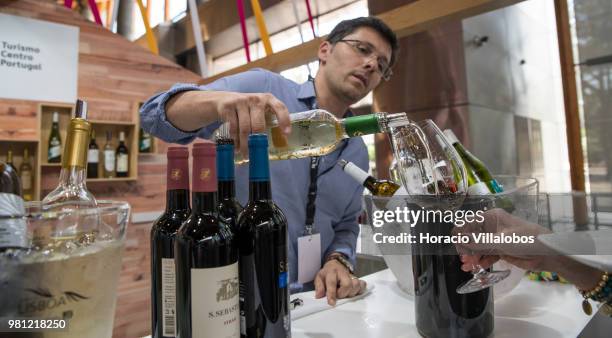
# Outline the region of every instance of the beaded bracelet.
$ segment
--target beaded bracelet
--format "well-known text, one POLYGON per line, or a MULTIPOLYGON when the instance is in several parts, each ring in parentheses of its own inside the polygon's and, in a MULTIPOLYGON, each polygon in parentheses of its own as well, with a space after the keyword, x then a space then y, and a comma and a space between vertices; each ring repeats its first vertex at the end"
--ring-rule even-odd
POLYGON ((579 290, 584 299, 582 303, 582 307, 585 314, 590 315, 592 314, 592 307, 588 300, 589 298, 596 301, 601 302, 605 302, 606 308, 610 307, 609 303, 612 299, 612 278, 609 278, 608 272, 604 272, 599 282, 593 289, 585 291, 579 290))

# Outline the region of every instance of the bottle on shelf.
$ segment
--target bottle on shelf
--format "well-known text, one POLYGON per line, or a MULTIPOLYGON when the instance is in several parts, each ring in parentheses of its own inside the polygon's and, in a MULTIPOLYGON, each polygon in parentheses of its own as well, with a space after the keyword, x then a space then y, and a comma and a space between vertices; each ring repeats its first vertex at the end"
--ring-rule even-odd
POLYGON ((61 163, 61 145, 62 143, 60 134, 59 121, 59 112, 53 112, 52 117, 52 123, 51 130, 48 142, 48 152, 47 163, 61 163))
POLYGON ((268 139, 266 134, 254 134, 249 136, 249 201, 238 219, 238 236, 240 260, 240 293, 241 337, 273 337, 282 338, 291 336, 288 282, 287 221, 283 213, 272 200, 271 191, 268 152, 268 139))
POLYGON ((87 160, 87 178, 99 178, 98 172, 99 158, 99 148, 96 142, 95 135, 95 130, 92 130, 91 139, 89 144, 87 160))
POLYGON ((234 153, 234 141, 226 135, 216 139, 217 151, 217 164, 218 186, 219 208, 219 215, 225 219, 230 225, 234 234, 238 232, 237 225, 237 220, 238 216, 243 209, 235 197, 235 176, 234 153))
POLYGON ((119 144, 116 150, 116 177, 128 177, 129 165, 129 154, 128 149, 125 144, 125 132, 121 131, 119 134, 119 144))
POLYGON ((104 178, 113 178, 115 175, 115 150, 112 146, 111 141, 112 143, 112 132, 107 130, 106 135, 106 143, 104 147, 104 151, 103 153, 104 157, 103 170, 104 178))
POLYGON ((13 153, 11 149, 10 148, 7 152, 7 157, 6 164, 12 168, 17 172, 17 170, 13 162, 13 153))
MULTIPOLYGON (((382 132, 388 132, 390 125, 411 124, 405 113, 397 113, 393 114, 379 113, 337 119, 331 112, 320 109, 313 110, 290 114, 292 131, 288 136, 284 136, 275 118, 268 115, 266 123, 267 128, 266 133, 270 140, 269 153, 270 160, 281 160, 325 155, 332 152, 340 143, 343 139, 382 132)), ((244 159, 240 154, 236 154, 236 164, 246 163, 249 159, 244 159)))
POLYGON ((164 212, 153 224, 150 237, 151 243, 151 265, 152 279, 151 283, 152 309, 152 338, 169 337, 176 337, 176 291, 174 248, 176 234, 181 225, 191 213, 190 203, 189 176, 188 160, 189 154, 188 147, 169 147, 167 154, 167 176, 166 207, 164 212))
POLYGON ((21 183, 18 175, 14 167, 10 166, 6 163, 0 162, 0 254, 11 253, 29 247, 27 232, 27 227, 26 222, 18 218, 11 218, 14 216, 19 216, 25 213, 24 201, 22 197, 21 183))
POLYGON ((192 179, 192 212, 176 234, 175 248, 177 311, 177 336, 184 337, 237 337, 240 331, 239 310, 238 249, 229 225, 218 216, 217 185, 215 144, 211 142, 197 143, 193 146, 192 179))
POLYGON ((152 151, 152 146, 153 140, 152 135, 141 128, 139 134, 139 152, 142 153, 151 153, 152 151))
POLYGON ((30 159, 28 148, 24 148, 23 159, 22 163, 20 166, 19 173, 21 181, 22 187, 23 199, 26 201, 32 201, 34 196, 33 174, 30 159))
POLYGON ((389 197, 393 196, 400 187, 400 185, 389 180, 378 180, 373 177, 353 163, 342 159, 336 163, 342 168, 344 172, 348 174, 372 193, 373 196, 389 197))
MULTIPOLYGON (((87 105, 85 101, 77 100, 75 116, 70 122, 67 133, 67 138, 62 159, 62 166, 58 186, 42 200, 43 208, 49 211, 57 211, 73 209, 83 209, 94 208, 98 205, 96 199, 86 187, 86 175, 88 146, 91 133, 91 125, 87 120, 87 105)), ((78 236, 85 235, 81 239, 86 241, 93 240, 98 230, 98 224, 99 216, 92 213, 76 219, 69 218, 65 219, 66 224, 58 225, 53 235, 58 239, 72 239, 78 236)))
POLYGON ((467 174, 468 188, 468 195, 485 195, 499 193, 503 191, 503 189, 491 174, 485 164, 465 148, 459 141, 455 134, 449 129, 444 130, 444 134, 448 141, 455 149, 462 159, 467 174))

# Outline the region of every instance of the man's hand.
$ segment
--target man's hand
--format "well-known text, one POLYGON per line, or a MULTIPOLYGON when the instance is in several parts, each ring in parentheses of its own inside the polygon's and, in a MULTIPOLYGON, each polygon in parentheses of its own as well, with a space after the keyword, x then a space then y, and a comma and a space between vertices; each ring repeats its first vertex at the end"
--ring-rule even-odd
POLYGON ((315 291, 315 298, 319 299, 327 295, 328 304, 332 306, 336 304, 336 299, 349 298, 364 292, 366 288, 366 282, 359 279, 350 273, 346 267, 334 259, 331 259, 325 263, 322 269, 317 274, 314 281, 315 291))
POLYGON ((221 121, 229 122, 231 137, 235 140, 237 148, 239 148, 245 157, 248 153, 248 136, 252 133, 261 133, 265 132, 266 123, 265 113, 269 111, 275 114, 282 132, 289 135, 291 129, 290 124, 289 112, 284 104, 271 94, 265 93, 247 94, 231 92, 226 92, 216 101, 216 110, 221 121))
POLYGON ((246 93, 215 91, 203 91, 193 90, 179 93, 173 96, 166 104, 166 117, 177 128, 187 131, 194 131, 217 121, 228 122, 230 126, 230 134, 245 158, 248 153, 248 136, 252 133, 265 133, 266 122, 266 111, 275 115, 281 132, 286 135, 291 132, 291 127, 288 109, 282 102, 272 95, 267 93, 246 93))

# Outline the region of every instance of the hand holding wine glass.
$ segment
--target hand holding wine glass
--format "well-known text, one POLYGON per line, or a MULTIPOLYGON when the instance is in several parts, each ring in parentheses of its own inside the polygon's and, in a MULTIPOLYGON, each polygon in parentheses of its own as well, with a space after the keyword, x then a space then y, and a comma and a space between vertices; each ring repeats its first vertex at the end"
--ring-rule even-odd
POLYGON ((510 263, 524 269, 538 271, 546 270, 550 264, 547 259, 556 254, 537 240, 538 235, 552 232, 550 230, 539 225, 532 223, 510 214, 502 209, 496 208, 483 212, 483 222, 474 222, 467 224, 463 227, 458 227, 453 230, 455 234, 460 233, 470 235, 470 243, 458 244, 457 249, 462 256, 462 267, 463 271, 469 271, 473 265, 478 265, 485 269, 491 266, 500 259, 504 259, 510 263), (490 234, 494 236, 520 236, 526 240, 533 239, 533 242, 519 243, 515 242, 507 243, 496 243, 484 242, 476 243, 472 234, 490 234))
POLYGON ((457 244, 457 250, 461 254, 462 270, 470 271, 474 265, 478 265, 485 269, 490 267, 499 260, 503 260, 520 268, 533 271, 549 271, 558 273, 578 288, 584 290, 591 289, 601 276, 602 271, 585 265, 573 259, 569 256, 562 255, 545 246, 538 241, 537 235, 551 233, 549 229, 510 214, 501 209, 492 209, 484 212, 484 222, 467 224, 462 228, 454 228, 453 233, 472 233, 478 230, 497 235, 503 235, 534 236, 534 243, 519 244, 521 243, 497 244, 480 243, 457 244))

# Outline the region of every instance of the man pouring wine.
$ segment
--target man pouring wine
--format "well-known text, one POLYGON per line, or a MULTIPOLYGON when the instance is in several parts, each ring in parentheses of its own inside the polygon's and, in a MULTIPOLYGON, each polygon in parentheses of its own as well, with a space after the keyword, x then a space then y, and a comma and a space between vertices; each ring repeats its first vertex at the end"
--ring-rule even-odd
MULTIPOLYGON (((339 119, 353 116, 349 107, 365 96, 382 81, 390 78, 398 47, 396 36, 381 20, 373 17, 364 17, 340 22, 320 45, 318 50, 319 68, 315 77, 304 83, 298 84, 279 75, 262 69, 254 69, 238 74, 225 77, 207 85, 177 84, 167 91, 151 97, 140 109, 142 129, 168 142, 187 144, 197 138, 211 138, 216 129, 224 122, 229 122, 230 133, 242 155, 246 159, 249 134, 266 132, 266 113, 272 112, 284 137, 299 132, 297 125, 291 126, 290 114, 315 109, 325 109, 339 119)), ((357 217, 361 213, 363 187, 345 174, 335 163, 340 159, 345 159, 368 171, 368 154, 362 138, 343 139, 331 153, 315 157, 270 162, 272 197, 287 218, 288 228, 289 285, 292 293, 315 288, 317 299, 326 296, 329 304, 333 306, 338 298, 352 297, 364 291, 366 284, 353 275, 356 240, 359 232, 357 217)), ((237 166, 236 171, 236 194, 242 205, 248 200, 248 166, 237 166)))

